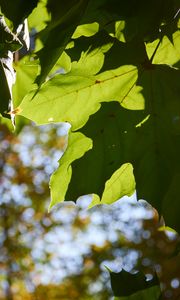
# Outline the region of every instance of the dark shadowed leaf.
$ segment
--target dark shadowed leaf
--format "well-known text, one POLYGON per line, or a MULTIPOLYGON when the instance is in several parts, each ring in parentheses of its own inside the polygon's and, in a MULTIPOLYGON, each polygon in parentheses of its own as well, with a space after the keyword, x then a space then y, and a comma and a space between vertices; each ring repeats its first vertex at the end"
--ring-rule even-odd
POLYGON ((9 117, 7 113, 8 111, 13 109, 12 106, 12 86, 15 81, 15 73, 13 67, 13 53, 22 47, 22 45, 20 41, 10 30, 7 26, 3 16, 0 16, 0 112, 3 116, 8 117, 9 117))
MULTIPOLYGON (((142 92, 145 100, 145 110, 139 111, 134 111, 122 109, 118 103, 104 103, 98 112, 90 117, 86 125, 81 129, 82 133, 93 140, 93 148, 89 151, 80 159, 75 160, 77 156, 71 157, 71 154, 67 153, 68 160, 72 163, 72 177, 69 185, 69 180, 66 186, 67 191, 66 200, 75 200, 79 197, 85 194, 98 194, 103 203, 112 203, 123 195, 119 184, 125 180, 121 172, 113 176, 122 164, 132 163, 134 169, 138 198, 146 199, 162 213, 162 207, 172 181, 177 175, 180 169, 180 161, 179 157, 180 145, 179 137, 180 133, 180 125, 178 116, 180 111, 178 70, 163 66, 151 66, 151 68, 144 71, 141 75, 138 82, 143 88, 142 92), (114 189, 114 178, 117 183, 114 189)), ((128 106, 142 97, 137 88, 134 86, 128 96, 120 105, 128 106)), ((57 203, 61 198, 61 191, 59 183, 61 179, 58 172, 55 172, 51 184, 51 189, 58 189, 59 193, 59 198, 53 199, 53 203, 57 203)), ((132 170, 127 173, 129 179, 126 190, 123 189, 127 195, 133 193, 133 181, 132 170)), ((169 224, 165 217, 166 224, 177 228, 177 218, 173 214, 172 217, 174 224, 169 224)), ((63 169, 64 177, 68 169, 63 169)), ((177 213, 173 209, 172 214, 177 213)), ((71 148, 76 146, 70 144, 71 148)))
POLYGON ((144 274, 140 271, 134 274, 132 274, 122 269, 123 270, 118 273, 110 272, 111 282, 112 289, 114 294, 114 295, 119 298, 114 298, 117 300, 159 300, 160 298, 161 293, 158 279, 156 275, 150 280, 147 280, 144 274))
POLYGON ((0 57, 2 57, 7 54, 7 51, 15 51, 19 50, 22 46, 22 44, 15 34, 14 35, 8 27, 3 16, 0 16, 0 57))
POLYGON ((165 198, 163 202, 162 211, 166 224, 174 229, 179 233, 180 233, 180 223, 179 216, 180 206, 179 195, 178 191, 180 182, 180 173, 177 173, 173 178, 168 191, 165 198))
POLYGON ((44 45, 43 49, 39 51, 38 55, 40 60, 41 66, 41 75, 37 78, 37 82, 40 86, 44 82, 48 74, 54 65, 65 49, 69 41, 81 19, 88 4, 88 0, 72 0, 65 3, 62 1, 49 1, 49 8, 51 12, 52 16, 52 20, 48 27, 44 31, 42 34, 42 37, 44 45))
POLYGON ((122 19, 125 23, 121 30, 123 33, 125 40, 128 41, 136 37, 136 38, 147 41, 152 41, 160 36, 160 29, 163 25, 171 23, 176 12, 177 8, 175 1, 169 0, 164 1, 160 0, 153 0, 149 2, 146 2, 142 0, 123 1, 115 0, 107 1, 102 7, 103 9, 112 14, 117 16, 116 18, 118 21, 122 19))
POLYGON ((0 0, 0 4, 1 10, 5 15, 5 16, 13 22, 15 29, 19 26, 18 25, 22 23, 27 16, 31 13, 33 9, 37 6, 38 0, 25 0, 27 1, 21 0, 0 0))
POLYGON ((8 84, 7 77, 5 72, 5 68, 3 63, 0 58, 0 98, 1 96, 0 105, 0 113, 4 116, 5 114, 6 118, 8 115, 6 113, 8 112, 9 108, 10 101, 11 99, 11 95, 10 90, 8 84))

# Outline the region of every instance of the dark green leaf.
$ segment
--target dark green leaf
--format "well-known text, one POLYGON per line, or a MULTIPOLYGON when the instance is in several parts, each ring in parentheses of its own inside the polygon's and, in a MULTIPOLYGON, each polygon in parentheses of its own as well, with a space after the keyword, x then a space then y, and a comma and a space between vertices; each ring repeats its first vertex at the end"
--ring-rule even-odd
POLYGON ((175 1, 169 0, 164 1, 160 0, 153 0, 149 2, 141 0, 123 1, 115 0, 107 1, 102 7, 107 11, 116 16, 116 20, 125 20, 124 27, 122 29, 126 42, 132 39, 135 37, 142 40, 148 41, 152 41, 160 36, 160 29, 163 24, 171 23, 176 12, 176 8, 175 1))
POLYGON ((121 108, 119 104, 115 102, 109 104, 103 103, 101 109, 95 114, 91 116, 85 127, 80 130, 85 136, 90 137, 93 141, 93 149, 87 152, 81 159, 77 160, 72 163, 72 176, 65 199, 75 201, 80 195, 93 194, 99 195, 103 203, 110 203, 118 199, 126 194, 130 195, 135 191, 135 186, 131 168, 127 165, 115 175, 115 171, 119 169, 123 163, 128 163, 129 162, 128 152, 132 149, 128 149, 128 139, 123 145, 123 140, 126 139, 126 135, 125 130, 132 134, 136 125, 143 119, 144 113, 142 112, 127 111, 121 108), (113 173, 115 177, 110 184, 108 190, 104 188, 106 181, 110 179, 113 173), (125 193, 123 195, 121 188, 123 183, 120 183, 126 179, 122 176, 127 173, 127 181, 123 188, 125 193), (117 192, 113 186, 114 179, 116 182, 117 192), (110 196, 108 191, 110 188, 112 191, 110 196))
POLYGON ((42 38, 44 37, 43 41, 44 45, 43 49, 39 51, 38 55, 40 60, 41 66, 41 75, 37 78, 37 82, 40 86, 46 78, 46 77, 54 65, 65 49, 82 17, 88 3, 88 0, 73 0, 65 2, 60 0, 55 2, 55 8, 54 6, 54 2, 50 1, 49 6, 51 8, 52 16, 52 20, 48 27, 44 30, 42 38))
POLYGON ((13 68, 13 53, 9 51, 8 51, 6 55, 5 54, 3 58, 0 58, 0 94, 1 98, 0 105, 0 112, 4 117, 9 118, 10 116, 11 115, 7 114, 8 112, 13 110, 12 97, 12 87, 15 81, 15 72, 13 68))
POLYGON ((7 112, 8 112, 10 108, 9 106, 11 99, 11 95, 7 79, 7 76, 5 70, 4 61, 2 62, 1 58, 0 61, 0 99, 1 97, 0 104, 0 113, 4 116, 8 117, 7 112))
POLYGON ((171 183, 167 194, 163 202, 162 209, 162 213, 164 217, 166 225, 167 224, 174 229, 179 233, 180 233, 180 225, 179 214, 180 208, 179 193, 178 193, 180 181, 180 173, 177 173, 173 178, 171 183))
POLYGON ((3 16, 0 16, 0 99, 1 97, 0 104, 0 112, 4 117, 9 118, 8 111, 13 110, 12 101, 12 85, 14 84, 15 80, 15 73, 13 67, 13 52, 18 50, 18 49, 22 47, 22 45, 20 41, 10 30, 6 24, 6 23, 3 16))
MULTIPOLYGON (((72 165, 72 175, 71 182, 67 182, 68 189, 66 199, 75 201, 79 197, 85 194, 97 194, 101 197, 103 203, 109 203, 118 199, 118 183, 114 191, 110 196, 106 187, 110 178, 122 164, 131 163, 133 164, 137 188, 138 198, 146 199, 162 213, 165 200, 171 189, 171 183, 177 175, 180 169, 180 161, 179 157, 180 145, 180 129, 179 114, 180 110, 178 70, 163 66, 153 66, 149 69, 145 70, 141 75, 138 82, 143 88, 142 92, 145 100, 145 111, 133 111, 122 109, 118 103, 104 103, 99 111, 94 115, 92 115, 87 123, 81 130, 85 135, 93 140, 93 148, 85 154, 82 158, 67 156, 72 165)), ((128 106, 139 98, 141 98, 138 89, 134 86, 127 97, 120 105, 128 106)), ((165 216, 166 225, 177 228, 177 219, 175 210, 171 210, 172 214, 170 218, 171 222, 168 225, 169 219, 165 216)), ((126 189, 126 194, 132 194, 133 178, 129 173, 129 191, 126 189)), ((60 178, 56 172, 53 177, 54 188, 57 188, 60 178)), ((115 180, 120 183, 122 178, 122 173, 118 173, 115 180)), ((112 181, 109 188, 114 189, 112 181)), ((54 203, 58 203, 58 199, 53 199, 54 203)), ((58 188, 60 200, 61 192, 58 188)), ((119 189, 119 198, 122 193, 119 189)), ((76 147, 72 143, 71 148, 76 147)), ((64 177, 67 171, 64 169, 64 177)))
POLYGON ((1 10, 5 16, 13 22, 15 29, 17 29, 18 25, 22 23, 27 16, 31 13, 33 9, 37 6, 38 0, 7 0, 0 0, 0 4, 1 10))
POLYGON ((19 50, 22 46, 22 44, 15 34, 12 33, 8 27, 5 21, 3 16, 0 16, 0 57, 4 57, 4 55, 7 55, 7 51, 11 51, 13 52, 19 50))
POLYGON ((158 279, 156 275, 150 280, 148 281, 142 272, 138 272, 134 274, 132 274, 122 269, 123 270, 118 273, 110 272, 111 282, 112 289, 115 296, 120 300, 131 300, 129 299, 136 300, 159 300, 160 298, 161 293, 158 279))

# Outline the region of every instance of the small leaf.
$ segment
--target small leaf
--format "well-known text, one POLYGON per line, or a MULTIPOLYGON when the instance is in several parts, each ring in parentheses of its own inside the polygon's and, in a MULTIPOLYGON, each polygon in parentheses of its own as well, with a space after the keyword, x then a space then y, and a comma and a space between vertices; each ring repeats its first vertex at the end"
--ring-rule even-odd
POLYGON ((126 195, 126 196, 130 196, 134 193, 135 189, 135 181, 133 173, 133 168, 131 164, 127 163, 121 166, 118 170, 114 172, 110 179, 106 181, 104 190, 101 199, 98 195, 94 194, 93 197, 92 201, 89 207, 89 208, 99 204, 111 204, 126 195))
POLYGON ((76 29, 72 37, 72 39, 76 39, 82 36, 90 37, 91 36, 98 32, 99 28, 99 24, 96 22, 89 24, 79 25, 76 29))

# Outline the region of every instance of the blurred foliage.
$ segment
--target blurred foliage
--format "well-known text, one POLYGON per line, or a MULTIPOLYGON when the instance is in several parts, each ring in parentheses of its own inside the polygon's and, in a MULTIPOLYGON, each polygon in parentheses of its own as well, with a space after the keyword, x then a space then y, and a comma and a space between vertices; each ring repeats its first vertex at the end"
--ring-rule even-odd
POLYGON ((158 218, 157 212, 156 211, 153 220, 145 220, 143 224, 142 240, 138 244, 132 243, 128 243, 129 248, 137 249, 141 254, 138 260, 137 267, 144 270, 145 274, 152 274, 154 269, 155 269, 160 280, 162 289, 164 292, 164 299, 180 299, 180 255, 179 251, 180 243, 180 237, 176 234, 171 231, 165 231, 161 229, 158 218))
MULTIPOLYGON (((51 219, 47 212, 47 199, 49 199, 48 174, 45 175, 44 170, 44 166, 33 161, 28 165, 23 163, 23 161, 19 151, 21 146, 19 138, 12 133, 6 126, 2 125, 0 127, 0 138, 1 142, 0 147, 1 152, 0 157, 0 197, 0 244, 1 250, 0 257, 1 279, 6 281, 7 299, 13 299, 11 295, 11 285, 18 280, 25 278, 30 271, 34 268, 34 262, 31 256, 31 243, 36 236, 35 232, 38 225, 38 230, 39 238, 43 238, 43 236, 51 227, 56 226, 55 222, 52 223, 51 219), (28 215, 29 207, 31 207, 33 218, 27 217, 28 215), (32 166, 36 164, 36 169, 32 166), (44 221, 49 222, 48 225, 44 221)), ((64 146, 65 141, 64 137, 60 137, 53 143, 48 139, 44 144, 43 153, 50 149, 51 146, 58 146, 61 151, 64 146)), ((48 133, 53 135, 53 129, 48 133)), ((33 160, 37 159, 34 155, 33 160)), ((27 154, 30 158, 30 152, 27 154)), ((54 151, 52 147, 50 151, 54 151)), ((28 150, 31 151, 30 147, 28 150)))

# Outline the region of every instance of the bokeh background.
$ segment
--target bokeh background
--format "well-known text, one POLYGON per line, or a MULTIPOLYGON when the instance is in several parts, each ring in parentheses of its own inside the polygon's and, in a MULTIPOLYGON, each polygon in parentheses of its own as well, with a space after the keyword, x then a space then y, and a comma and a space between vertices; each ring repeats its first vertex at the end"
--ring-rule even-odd
POLYGON ((17 136, 4 125, 0 123, 0 300, 60 300, 108 300, 113 299, 110 283, 109 273, 106 267, 118 272, 123 268, 128 271, 134 272, 142 269, 150 280, 153 274, 157 271, 163 293, 163 299, 180 299, 180 257, 178 253, 180 246, 180 240, 177 234, 169 229, 164 230, 163 220, 159 218, 157 212, 144 201, 137 201, 136 195, 130 198, 125 197, 117 202, 110 206, 98 206, 91 209, 87 209, 91 199, 90 195, 79 199, 76 204, 69 202, 58 205, 48 212, 50 197, 48 184, 51 173, 57 168, 59 159, 67 145, 67 128, 63 125, 53 125, 38 127, 32 126, 25 126, 17 136))

